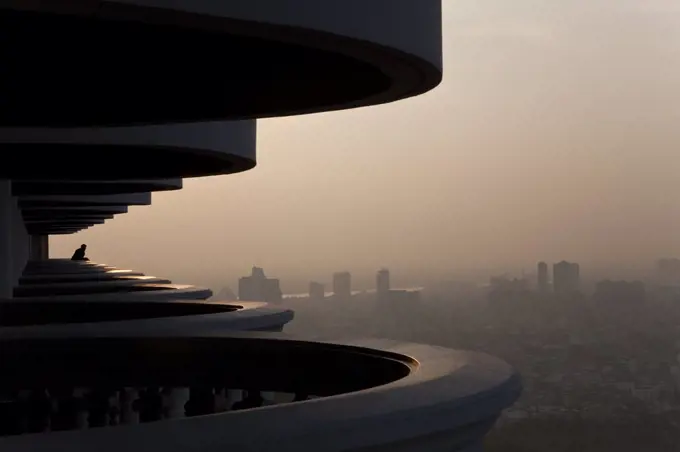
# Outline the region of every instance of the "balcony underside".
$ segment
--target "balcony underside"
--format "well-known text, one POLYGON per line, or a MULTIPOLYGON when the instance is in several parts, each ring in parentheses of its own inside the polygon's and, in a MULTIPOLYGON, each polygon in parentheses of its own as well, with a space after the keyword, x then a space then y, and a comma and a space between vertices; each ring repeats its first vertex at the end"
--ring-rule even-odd
POLYGON ((11 46, 0 51, 5 68, 1 94, 4 107, 0 113, 0 125, 60 127, 190 122, 299 114, 378 104, 420 94, 436 86, 441 80, 441 3, 437 0, 331 3, 321 8, 314 2, 295 0, 277 1, 259 0, 241 4, 226 2, 206 2, 80 1, 27 2, 20 0, 0 3, 0 35, 5 42, 21 42, 21 53, 11 46), (290 14, 303 8, 308 14, 290 14))
POLYGON ((62 195, 66 196, 83 195, 88 196, 130 194, 142 192, 168 191, 181 189, 183 184, 181 179, 157 179, 155 180, 80 180, 76 181, 60 180, 21 180, 12 182, 12 195, 17 197, 28 196, 62 195))

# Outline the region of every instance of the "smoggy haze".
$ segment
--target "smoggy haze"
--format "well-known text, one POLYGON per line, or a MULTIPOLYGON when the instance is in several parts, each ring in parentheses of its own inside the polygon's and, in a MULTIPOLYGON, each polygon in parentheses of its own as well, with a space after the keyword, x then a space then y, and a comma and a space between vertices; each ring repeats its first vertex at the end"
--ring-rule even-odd
POLYGON ((170 277, 177 282, 203 283, 208 277, 232 280, 256 263, 279 277, 316 277, 336 269, 369 270, 385 265, 398 269, 499 265, 531 265, 537 260, 569 259, 581 262, 639 262, 680 253, 680 4, 676 0, 445 0, 445 80, 439 88, 422 97, 380 107, 259 122, 259 167, 243 174, 185 181, 183 191, 154 194, 152 207, 130 207, 130 213, 76 235, 52 239, 51 257, 69 256, 79 243, 88 243, 91 259, 170 277))

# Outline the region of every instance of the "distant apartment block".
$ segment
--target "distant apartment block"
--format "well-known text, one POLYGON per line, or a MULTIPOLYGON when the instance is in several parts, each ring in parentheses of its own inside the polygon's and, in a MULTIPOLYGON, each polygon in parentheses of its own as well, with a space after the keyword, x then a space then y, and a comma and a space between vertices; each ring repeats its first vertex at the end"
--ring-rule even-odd
POLYGON ((351 273, 347 272, 338 272, 333 275, 333 292, 336 297, 343 298, 350 298, 352 290, 351 279, 351 273))
POLYGON ((309 298, 312 300, 323 300, 325 297, 325 286, 324 284, 312 281, 309 286, 309 298))
POLYGON ((382 269, 377 272, 376 281, 376 289, 378 297, 380 297, 390 292, 390 274, 388 269, 382 269))

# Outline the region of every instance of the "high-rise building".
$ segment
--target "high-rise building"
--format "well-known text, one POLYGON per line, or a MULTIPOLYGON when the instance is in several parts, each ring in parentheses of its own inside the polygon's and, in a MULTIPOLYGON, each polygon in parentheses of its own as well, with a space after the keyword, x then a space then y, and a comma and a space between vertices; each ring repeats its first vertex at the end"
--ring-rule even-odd
POLYGON ((263 269, 258 267, 253 267, 250 276, 239 278, 239 300, 254 301, 263 301, 273 303, 278 303, 282 301, 282 293, 280 287, 280 283, 278 279, 266 277, 263 269))
POLYGON ((312 281, 309 286, 309 299, 316 301, 323 300, 325 297, 325 286, 324 284, 312 281))
MULTIPOLYGON (((517 374, 508 364, 484 354, 391 340, 307 341, 278 334, 294 313, 260 301, 206 302, 212 291, 90 261, 48 258, 47 235, 75 233, 126 212, 129 205, 149 205, 149 192, 182 188, 182 178, 223 175, 250 170, 256 166, 256 118, 318 113, 394 102, 433 90, 442 80, 442 0, 174 0, 0 1, 0 38, 9 45, 0 50, 3 71, 0 83, 0 296, 3 300, 0 321, 0 391, 4 395, 0 423, 0 450, 19 452, 154 450, 205 452, 220 450, 255 450, 259 452, 324 450, 477 451, 502 411, 514 402, 522 389, 517 374), (262 410, 249 410, 267 404, 262 391, 281 402, 262 410)), ((267 294, 279 292, 278 283, 255 271, 267 294)), ((334 289, 349 296, 352 285, 348 274, 334 289)), ((183 231, 187 240, 200 233, 200 229, 183 231)), ((98 256, 96 244, 89 244, 90 259, 98 256)), ((169 247, 180 237, 163 236, 169 247)))
POLYGON ((342 272, 338 272, 333 274, 333 290, 334 296, 342 299, 346 299, 350 298, 352 294, 351 273, 346 271, 342 272))
POLYGON ((376 289, 378 297, 384 296, 389 293, 390 289, 390 274, 388 269, 382 269, 377 272, 376 281, 376 289))
POLYGON ((571 295, 579 291, 580 287, 580 269, 579 264, 563 261, 553 265, 553 289, 556 294, 565 295, 571 295))
POLYGON ((548 293, 549 283, 548 266, 546 262, 539 262, 537 268, 537 285, 539 293, 548 293))

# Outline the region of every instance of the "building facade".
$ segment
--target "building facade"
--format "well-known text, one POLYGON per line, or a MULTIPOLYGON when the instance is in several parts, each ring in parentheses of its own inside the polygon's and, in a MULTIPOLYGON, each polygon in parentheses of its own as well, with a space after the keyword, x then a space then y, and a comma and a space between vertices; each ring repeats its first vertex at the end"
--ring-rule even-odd
MULTIPOLYGON (((155 191, 181 189, 183 178, 235 174, 256 166, 256 119, 374 106, 413 97, 434 89, 442 79, 442 6, 440 0, 221 0, 102 0, 34 2, 0 1, 0 36, 12 45, 2 49, 0 140, 3 147, 0 168, 0 358, 7 371, 0 373, 0 388, 8 395, 0 420, 0 449, 16 452, 121 451, 211 452, 221 450, 294 451, 480 451, 483 438, 501 412, 516 400, 521 389, 518 376, 508 364, 484 354, 404 342, 358 339, 332 342, 289 338, 276 332, 292 319, 291 311, 259 301, 205 302, 212 294, 209 289, 181 284, 100 263, 48 258, 46 236, 74 233, 106 222, 155 191)), ((336 294, 352 295, 349 273, 333 283, 336 294)))

